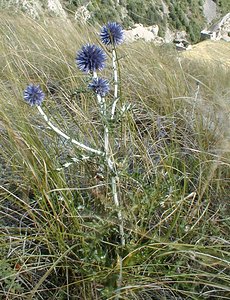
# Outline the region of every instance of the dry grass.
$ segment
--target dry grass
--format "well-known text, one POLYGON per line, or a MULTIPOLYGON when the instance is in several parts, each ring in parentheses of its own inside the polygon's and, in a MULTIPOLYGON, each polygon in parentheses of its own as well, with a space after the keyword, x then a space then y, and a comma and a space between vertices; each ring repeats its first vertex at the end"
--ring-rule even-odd
POLYGON ((203 63, 207 62, 208 64, 212 63, 217 66, 224 66, 228 68, 230 67, 230 44, 229 42, 221 41, 215 41, 207 40, 194 45, 193 45, 191 50, 185 52, 184 51, 182 56, 187 58, 192 59, 203 62, 203 63))
MULTIPOLYGON (((111 188, 107 180, 107 173, 101 170, 102 162, 95 156, 89 161, 83 161, 79 150, 66 143, 47 127, 36 111, 23 102, 22 92, 29 82, 40 83, 47 95, 43 107, 54 123, 72 136, 97 148, 101 147, 102 136, 101 125, 94 97, 86 91, 86 78, 76 68, 74 59, 76 51, 86 42, 98 42, 97 30, 53 19, 38 23, 23 16, 13 16, 1 15, 0 28, 0 64, 1 70, 0 97, 0 164, 1 181, 0 192, 0 243, 0 296, 4 299, 85 299, 115 299, 117 291, 116 283, 120 268, 119 256, 123 257, 123 278, 121 292, 121 299, 230 299, 229 201, 230 167, 229 150, 229 69, 203 64, 192 59, 180 59, 175 51, 166 47, 159 48, 143 42, 121 46, 118 51, 121 77, 121 103, 130 103, 132 108, 124 118, 111 125, 111 142, 120 178, 119 191, 124 219, 127 244, 124 250, 120 248, 116 210, 111 200, 111 188), (80 160, 68 168, 62 168, 64 163, 72 161, 73 156, 80 160), (57 92, 49 94, 49 82, 57 85, 57 92), (97 173, 104 172, 104 180, 98 182, 97 173)), ((109 59, 104 75, 110 77, 109 59)))

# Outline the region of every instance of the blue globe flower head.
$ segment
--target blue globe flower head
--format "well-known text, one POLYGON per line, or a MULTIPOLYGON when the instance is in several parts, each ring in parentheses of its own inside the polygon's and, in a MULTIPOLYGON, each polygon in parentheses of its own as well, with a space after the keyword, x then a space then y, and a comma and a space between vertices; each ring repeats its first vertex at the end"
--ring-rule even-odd
POLYGON ((98 77, 99 78, 94 78, 90 84, 88 85, 89 89, 93 90, 94 92, 102 97, 103 97, 108 93, 110 89, 108 80, 98 77))
POLYGON ((115 22, 108 22, 107 25, 104 25, 101 30, 100 35, 102 43, 106 45, 113 45, 115 46, 123 43, 124 39, 124 31, 121 25, 115 22))
POLYGON ((24 100, 30 104, 31 106, 36 105, 40 106, 42 102, 44 99, 45 95, 41 89, 39 85, 38 85, 31 84, 27 86, 27 87, 24 91, 24 100))
POLYGON ((105 66, 106 55, 103 49, 93 44, 86 44, 86 45, 82 47, 82 48, 77 54, 76 61, 78 68, 82 71, 87 73, 92 72, 99 70, 101 71, 105 66))

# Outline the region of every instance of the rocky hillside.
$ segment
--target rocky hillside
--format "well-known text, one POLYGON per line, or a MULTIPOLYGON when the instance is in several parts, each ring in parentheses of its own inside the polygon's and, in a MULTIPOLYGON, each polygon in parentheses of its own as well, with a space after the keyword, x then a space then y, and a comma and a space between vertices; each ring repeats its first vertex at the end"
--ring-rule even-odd
POLYGON ((183 0, 179 1, 173 0, 32 0, 0 0, 0 9, 8 9, 21 10, 29 14, 33 17, 38 18, 45 14, 54 15, 64 18, 73 18, 77 20, 90 22, 92 23, 96 22, 103 23, 109 20, 121 22, 126 29, 138 23, 148 26, 157 24, 159 27, 158 35, 163 38, 171 31, 186 31, 188 38, 191 42, 197 42, 200 38, 200 32, 206 25, 211 23, 217 18, 225 14, 230 11, 230 0, 183 0))

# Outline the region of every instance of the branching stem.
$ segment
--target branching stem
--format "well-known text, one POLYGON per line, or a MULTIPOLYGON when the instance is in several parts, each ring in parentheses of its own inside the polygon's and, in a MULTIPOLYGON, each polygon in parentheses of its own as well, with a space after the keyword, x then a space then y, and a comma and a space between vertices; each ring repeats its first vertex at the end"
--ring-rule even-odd
POLYGON ((37 106, 38 110, 43 117, 44 119, 51 128, 58 134, 67 140, 68 140, 79 147, 81 149, 89 152, 94 153, 98 155, 102 156, 106 155, 102 151, 94 149, 85 145, 84 144, 77 141, 78 140, 73 139, 69 136, 63 132, 54 125, 51 122, 40 106, 37 106))

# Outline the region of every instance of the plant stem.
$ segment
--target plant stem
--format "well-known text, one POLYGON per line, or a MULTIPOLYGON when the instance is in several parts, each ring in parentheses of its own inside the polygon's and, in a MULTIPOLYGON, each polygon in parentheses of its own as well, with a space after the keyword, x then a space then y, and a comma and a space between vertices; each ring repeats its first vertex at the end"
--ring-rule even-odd
POLYGON ((102 98, 102 102, 104 117, 105 118, 104 123, 104 151, 107 158, 109 157, 109 131, 108 127, 106 123, 107 122, 106 115, 106 103, 104 98, 102 98))
POLYGON ((118 78, 117 63, 117 58, 115 49, 113 49, 112 52, 112 63, 114 75, 114 101, 112 105, 111 114, 111 119, 113 120, 115 115, 116 105, 119 99, 118 96, 118 78))
MULTIPOLYGON (((119 230, 121 242, 121 247, 125 246, 125 240, 123 220, 122 214, 119 201, 118 196, 117 184, 119 180, 114 162, 111 159, 112 155, 110 155, 109 144, 109 133, 107 112, 105 99, 98 94, 97 95, 97 100, 100 110, 103 122, 104 130, 104 151, 106 159, 107 164, 112 174, 111 176, 111 180, 113 199, 115 205, 117 209, 117 213, 119 224, 119 230)), ((114 100, 112 105, 111 114, 111 120, 114 119, 115 112, 117 103, 119 99, 118 96, 118 76, 116 60, 117 62, 116 52, 113 48, 112 55, 112 62, 114 74, 114 100)), ((123 256, 119 255, 119 275, 117 283, 118 290, 115 299, 117 300, 120 298, 120 294, 119 290, 122 284, 122 257, 123 256)), ((97 74, 94 70, 93 74, 93 78, 97 78, 97 74)))
POLYGON ((104 146, 104 150, 107 162, 109 166, 110 171, 112 171, 111 181, 113 198, 114 202, 115 205, 118 210, 119 229, 121 241, 121 245, 124 246, 125 244, 124 232, 123 221, 122 215, 118 198, 117 183, 119 179, 115 168, 114 163, 110 158, 109 151, 109 129, 107 123, 107 119, 106 104, 105 99, 98 94, 97 93, 97 98, 103 118, 104 118, 104 146))
POLYGON ((118 210, 118 219, 120 223, 119 224, 119 228, 121 239, 121 245, 124 246, 125 246, 124 228, 123 223, 122 212, 121 214, 120 206, 118 198, 117 185, 117 183, 119 179, 120 178, 116 175, 117 176, 112 176, 111 180, 112 182, 112 189, 114 202, 118 210))
POLYGON ((97 154, 97 155, 104 156, 105 154, 105 153, 99 150, 94 149, 83 144, 74 139, 73 139, 64 133, 59 129, 51 123, 51 122, 40 106, 37 106, 38 110, 45 120, 50 127, 58 134, 68 140, 74 144, 76 144, 80 149, 97 154))
MULTIPOLYGON (((114 168, 113 174, 111 178, 112 189, 113 199, 115 205, 117 209, 117 213, 119 224, 119 229, 121 244, 122 247, 124 247, 126 243, 125 238, 124 229, 123 218, 121 209, 119 201, 118 194, 117 185, 119 181, 119 178, 117 174, 116 168, 113 164, 113 170, 114 168)), ((111 110, 111 120, 113 120, 115 116, 116 106, 119 99, 118 94, 118 78, 117 61, 117 57, 115 47, 114 47, 112 51, 112 63, 114 75, 114 97, 111 110)), ((121 255, 119 255, 119 276, 117 282, 117 290, 115 300, 119 300, 120 298, 120 289, 122 285, 123 260, 121 255)))

